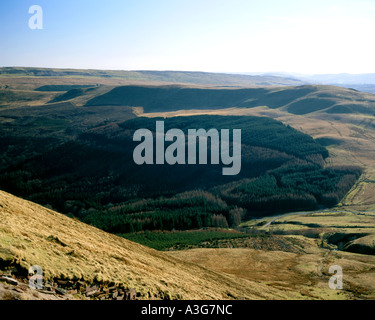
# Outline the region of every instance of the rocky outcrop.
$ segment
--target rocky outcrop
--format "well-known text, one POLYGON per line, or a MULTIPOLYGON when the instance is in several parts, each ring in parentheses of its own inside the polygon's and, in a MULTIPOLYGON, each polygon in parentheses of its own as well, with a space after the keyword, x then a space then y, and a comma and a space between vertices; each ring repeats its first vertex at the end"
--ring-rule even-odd
MULTIPOLYGON (((8 272, 0 275, 0 300, 31 300, 35 299, 50 300, 137 300, 141 300, 141 293, 132 288, 126 288, 123 284, 105 283, 87 283, 83 281, 78 281, 59 279, 55 279, 51 281, 43 281, 43 285, 41 288, 33 289, 29 286, 29 277, 17 277, 8 272)), ((161 292, 157 294, 149 294, 148 300, 156 300, 165 299, 165 295, 161 292)))

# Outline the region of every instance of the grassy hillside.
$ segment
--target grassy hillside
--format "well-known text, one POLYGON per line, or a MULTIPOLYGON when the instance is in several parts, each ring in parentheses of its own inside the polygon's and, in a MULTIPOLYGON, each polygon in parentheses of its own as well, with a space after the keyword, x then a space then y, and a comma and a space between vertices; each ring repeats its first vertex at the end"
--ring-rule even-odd
MULTIPOLYGON (((318 241, 300 236, 272 236, 275 242, 288 243, 299 250, 287 252, 281 247, 272 250, 245 247, 233 248, 200 249, 159 252, 97 229, 35 204, 15 197, 0 190, 0 274, 13 274, 19 280, 26 278, 28 268, 32 265, 40 265, 44 273, 44 284, 59 283, 69 280, 71 284, 108 287, 115 286, 126 290, 133 289, 137 299, 149 299, 153 297, 160 299, 305 299, 374 299, 375 285, 372 275, 375 257, 328 250, 320 246, 318 241), (328 288, 329 266, 338 264, 344 268, 344 290, 332 290, 328 288), (5 269, 11 265, 10 271, 5 269)), ((31 292, 29 296, 13 291, 7 292, 7 298, 28 299, 40 299, 41 293, 31 292)), ((193 232, 198 239, 218 238, 218 234, 209 234, 193 232)), ((72 293, 72 299, 86 298, 85 292, 72 293)), ((163 237, 164 241, 175 243, 175 238, 181 235, 177 233, 172 237, 163 237)), ((231 247, 235 233, 227 232, 225 238, 232 237, 231 247)), ((248 240, 260 244, 256 236, 248 240)), ((4 288, 0 282, 0 298, 4 288)), ((336 216, 325 215, 332 221, 336 216)), ((317 215, 309 219, 320 219, 317 215)), ((181 237, 186 240, 186 233, 181 237)), ((48 295, 48 299, 54 296, 48 295)))
POLYGON ((87 85, 45 85, 35 89, 35 91, 48 92, 52 91, 53 92, 65 92, 76 89, 84 89, 92 87, 93 86, 87 85))
MULTIPOLYGON (((68 278, 76 282, 79 278, 89 285, 100 283, 105 287, 111 282, 135 289, 142 297, 207 299, 236 298, 373 299, 375 295, 374 270, 374 221, 372 212, 375 208, 375 132, 374 95, 333 86, 311 86, 260 88, 219 88, 191 86, 153 86, 141 82, 151 78, 161 81, 198 76, 200 81, 210 74, 189 74, 138 73, 127 78, 118 74, 69 71, 59 75, 60 70, 20 70, 0 76, 0 179, 2 188, 47 206, 42 207, 0 191, 0 274, 5 266, 16 265, 22 275, 30 264, 41 264, 49 281, 68 278), (139 128, 154 130, 156 119, 133 118, 137 106, 137 113, 165 120, 166 128, 182 128, 241 127, 243 131, 243 165, 239 180, 227 181, 221 177, 221 166, 190 169, 165 167, 151 168, 128 166, 133 148, 132 133, 139 128), (339 292, 328 289, 329 265, 340 264, 344 270, 344 290, 339 292), (333 206, 330 210, 284 216, 273 221, 274 215, 289 211, 317 209, 320 205, 333 206), (124 237, 160 250, 196 248, 192 250, 157 252, 103 231, 118 233, 124 237), (227 229, 255 216, 266 216, 261 219, 247 221, 237 233, 227 229), (75 219, 53 212, 45 207, 57 209, 75 219), (171 232, 145 231, 167 229, 171 232), (77 218, 91 225, 82 224, 77 218)), ((3 286, 0 279, 0 299, 3 286)))
POLYGON ((295 253, 291 252, 260 250, 245 248, 211 248, 171 251, 167 255, 195 263, 207 268, 228 273, 244 280, 263 281, 284 291, 290 293, 297 292, 303 295, 303 299, 354 300, 373 300, 375 296, 375 284, 373 274, 375 261, 374 256, 361 255, 338 251, 331 251, 327 249, 318 248, 313 240, 294 236, 289 236, 292 241, 303 241, 304 247, 304 252, 295 253), (343 290, 332 290, 327 286, 330 276, 329 267, 337 264, 343 268, 343 290))
POLYGON ((273 109, 281 109, 293 114, 302 115, 317 112, 340 113, 362 113, 375 115, 375 95, 359 92, 354 90, 337 87, 325 86, 307 86, 272 88, 249 88, 233 89, 193 88, 173 86, 156 87, 136 86, 128 86, 118 87, 102 95, 95 97, 87 102, 87 106, 110 105, 118 105, 138 107, 143 107, 145 113, 154 112, 163 112, 190 109, 216 109, 237 107, 242 108, 253 108, 259 106, 266 106, 273 109))
POLYGON ((3 107, 11 105, 16 106, 35 105, 39 105, 47 103, 54 97, 54 94, 37 92, 25 90, 17 90, 1 89, 0 87, 0 106, 4 106, 3 107))
POLYGON ((24 274, 31 265, 38 265, 42 267, 46 281, 69 279, 75 281, 80 280, 89 284, 95 283, 100 284, 110 283, 121 284, 126 288, 133 288, 144 298, 149 298, 156 294, 174 299, 264 299, 298 297, 298 294, 284 293, 276 288, 252 281, 244 281, 223 273, 212 271, 167 255, 102 231, 30 202, 15 197, 0 190, 0 265, 2 269, 8 265, 18 266, 18 276, 24 274))

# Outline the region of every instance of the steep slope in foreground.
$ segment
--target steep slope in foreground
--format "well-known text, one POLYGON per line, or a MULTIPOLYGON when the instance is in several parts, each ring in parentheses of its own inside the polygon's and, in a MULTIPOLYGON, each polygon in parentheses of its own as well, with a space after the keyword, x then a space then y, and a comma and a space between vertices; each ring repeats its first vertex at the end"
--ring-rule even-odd
POLYGON ((133 289, 143 298, 147 298, 151 296, 186 299, 280 299, 297 298, 290 294, 260 283, 237 278, 223 273, 218 273, 178 259, 102 231, 30 202, 15 197, 0 190, 0 266, 15 264, 26 270, 33 265, 41 265, 46 280, 70 279, 75 281, 79 280, 89 284, 103 284, 113 282, 118 285, 122 284, 124 288, 133 289))

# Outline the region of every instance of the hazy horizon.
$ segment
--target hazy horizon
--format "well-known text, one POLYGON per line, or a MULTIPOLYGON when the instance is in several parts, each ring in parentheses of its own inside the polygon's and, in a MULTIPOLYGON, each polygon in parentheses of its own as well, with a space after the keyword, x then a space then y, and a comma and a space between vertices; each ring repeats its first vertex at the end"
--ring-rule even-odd
POLYGON ((375 3, 367 0, 296 1, 290 0, 281 2, 274 0, 259 1, 237 0, 230 2, 219 0, 197 1, 147 0, 131 1, 109 0, 94 0, 89 3, 74 1, 40 0, 36 2, 27 0, 16 0, 0 2, 0 26, 4 31, 0 36, 0 66, 112 70, 189 71, 223 73, 294 73, 310 75, 325 74, 360 74, 375 73, 375 67, 372 63, 375 44, 370 40, 374 29, 375 3), (43 30, 30 30, 28 23, 33 14, 28 13, 31 5, 39 5, 43 10, 43 30))
POLYGON ((194 70, 172 69, 124 69, 108 68, 104 69, 100 68, 89 68, 67 67, 47 67, 35 65, 36 66, 26 65, 0 65, 0 68, 30 68, 43 69, 80 70, 87 70, 108 71, 141 72, 180 72, 203 73, 225 74, 244 75, 259 75, 284 76, 318 76, 341 75, 357 76, 364 75, 375 75, 375 72, 357 73, 338 72, 336 73, 299 73, 284 71, 260 71, 256 72, 248 71, 237 72, 233 71, 214 71, 194 70))

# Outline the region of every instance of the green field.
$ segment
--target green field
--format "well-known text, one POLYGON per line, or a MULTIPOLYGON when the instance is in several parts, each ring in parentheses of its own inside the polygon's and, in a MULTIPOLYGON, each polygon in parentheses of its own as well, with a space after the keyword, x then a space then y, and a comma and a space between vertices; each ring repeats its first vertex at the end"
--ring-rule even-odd
POLYGON ((183 231, 161 232, 157 231, 149 232, 143 232, 123 234, 118 235, 127 239, 158 250, 177 249, 186 249, 191 247, 198 246, 205 242, 212 242, 216 240, 243 238, 249 237, 249 235, 244 233, 223 229, 209 229, 205 230, 183 231))

